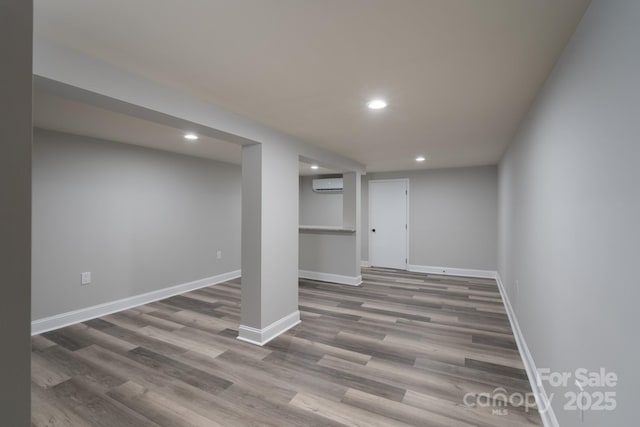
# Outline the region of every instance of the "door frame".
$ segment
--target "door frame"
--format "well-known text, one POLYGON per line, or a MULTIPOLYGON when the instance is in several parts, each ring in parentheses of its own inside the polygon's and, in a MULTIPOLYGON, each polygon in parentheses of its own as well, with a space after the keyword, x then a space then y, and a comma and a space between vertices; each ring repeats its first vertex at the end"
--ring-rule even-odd
POLYGON ((371 199, 371 183, 396 182, 406 182, 406 252, 405 270, 409 271, 410 245, 410 178, 398 178, 396 179, 376 179, 368 181, 368 219, 367 223, 368 229, 367 228, 368 238, 368 251, 369 265, 373 267, 372 260, 372 252, 371 225, 371 212, 372 206, 371 199))

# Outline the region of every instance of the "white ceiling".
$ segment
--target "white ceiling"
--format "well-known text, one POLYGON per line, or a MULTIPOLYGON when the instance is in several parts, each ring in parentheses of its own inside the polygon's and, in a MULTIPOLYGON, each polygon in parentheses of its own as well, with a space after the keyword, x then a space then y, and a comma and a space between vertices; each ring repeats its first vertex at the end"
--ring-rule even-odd
POLYGON ((83 103, 40 91, 34 91, 34 125, 41 128, 87 136, 159 149, 184 154, 238 164, 241 164, 241 149, 239 145, 204 136, 200 136, 198 140, 190 141, 184 139, 184 135, 190 129, 179 129, 114 112, 83 103))
MULTIPOLYGON (((190 129, 178 129, 119 113, 114 112, 45 92, 36 89, 34 93, 34 125, 39 128, 70 133, 147 147, 241 165, 241 149, 239 145, 200 135, 198 140, 190 141, 183 138, 190 129)), ((341 173, 334 170, 322 167, 311 169, 312 164, 299 161, 299 174, 306 176, 341 173)))
MULTIPOLYGON (((78 0, 35 0, 35 34, 108 63, 211 102, 309 142, 362 162, 372 171, 496 164, 587 6, 588 0, 241 0, 163 0, 113 0, 97 2, 78 0), (373 96, 386 98, 390 107, 379 111, 368 110, 364 103, 373 96), (421 153, 430 159, 419 165, 413 159, 421 153)), ((117 127, 99 124, 100 119, 74 125, 109 139, 131 138, 132 133, 172 151, 188 150, 196 154, 210 150, 219 151, 222 160, 233 161, 233 149, 216 140, 198 141, 200 145, 176 148, 170 129, 165 137, 140 135, 161 125, 146 125, 126 136, 117 127)), ((56 125, 55 113, 47 113, 50 127, 56 125)))
POLYGON ((338 174, 342 174, 342 172, 335 170, 316 165, 319 168, 315 169, 311 168, 312 164, 307 163, 300 161, 299 164, 299 175, 302 176, 330 175, 338 174))

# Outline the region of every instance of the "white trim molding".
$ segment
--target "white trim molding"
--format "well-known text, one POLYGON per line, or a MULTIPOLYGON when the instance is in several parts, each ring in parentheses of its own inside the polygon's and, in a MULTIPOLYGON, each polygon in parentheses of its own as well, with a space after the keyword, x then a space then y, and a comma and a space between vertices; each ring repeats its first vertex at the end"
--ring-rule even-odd
POLYGON ((243 325, 239 325, 239 334, 237 339, 246 342, 257 345, 262 346, 288 330, 301 323, 300 317, 300 313, 297 309, 296 311, 284 317, 261 329, 259 329, 243 325))
POLYGON ((299 270, 299 278, 307 279, 340 284, 354 286, 358 286, 362 284, 362 275, 354 276, 349 276, 318 272, 302 270, 299 270))
POLYGON ((31 334, 35 335, 57 329, 77 323, 82 322, 117 312, 129 309, 190 291, 232 280, 241 276, 241 270, 237 270, 217 275, 182 284, 177 285, 138 295, 64 313, 40 319, 35 320, 31 322, 31 334))
POLYGON ((536 365, 527 345, 521 330, 514 311, 500 277, 499 273, 495 272, 495 277, 511 326, 529 381, 544 427, 560 427, 552 407, 551 402, 538 375, 536 365))
POLYGON ((367 260, 361 260, 361 266, 362 268, 366 268, 370 267, 369 261, 367 260))
POLYGON ((445 275, 460 276, 482 278, 488 278, 495 279, 497 273, 493 270, 486 270, 470 269, 456 268, 432 266, 414 265, 407 265, 408 271, 426 273, 430 274, 445 275))

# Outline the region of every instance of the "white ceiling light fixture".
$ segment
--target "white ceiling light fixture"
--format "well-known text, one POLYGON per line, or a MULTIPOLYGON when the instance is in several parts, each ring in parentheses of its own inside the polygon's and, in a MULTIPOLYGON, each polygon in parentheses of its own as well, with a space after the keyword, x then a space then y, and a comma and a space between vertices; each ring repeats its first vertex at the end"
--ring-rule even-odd
POLYGON ((318 165, 313 165, 312 164, 311 169, 317 170, 319 167, 318 165))
POLYGON ((184 138, 188 140, 193 141, 197 140, 200 137, 194 133, 186 133, 184 136, 184 138))
POLYGON ((383 109, 387 107, 387 102, 382 99, 373 99, 367 103, 368 108, 371 109, 376 110, 383 109))
POLYGON ((425 156, 418 156, 415 160, 418 162, 424 162, 426 160, 425 156))

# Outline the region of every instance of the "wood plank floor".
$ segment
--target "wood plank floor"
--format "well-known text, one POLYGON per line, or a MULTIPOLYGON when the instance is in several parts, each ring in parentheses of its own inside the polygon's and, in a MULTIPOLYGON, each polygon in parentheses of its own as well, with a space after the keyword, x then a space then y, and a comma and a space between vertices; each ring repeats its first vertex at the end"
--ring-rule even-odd
POLYGON ((32 426, 389 426, 505 426, 542 425, 537 411, 520 406, 467 406, 463 399, 467 393, 491 393, 500 386, 504 393, 528 393, 530 387, 494 280, 439 276, 380 269, 363 269, 363 286, 352 287, 300 280, 300 308, 303 322, 262 348, 236 340, 240 298, 239 280, 233 281, 32 337, 32 426))

